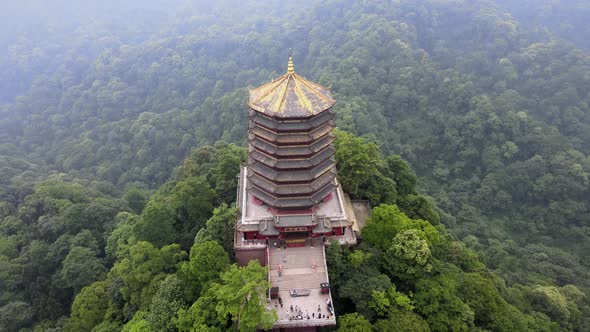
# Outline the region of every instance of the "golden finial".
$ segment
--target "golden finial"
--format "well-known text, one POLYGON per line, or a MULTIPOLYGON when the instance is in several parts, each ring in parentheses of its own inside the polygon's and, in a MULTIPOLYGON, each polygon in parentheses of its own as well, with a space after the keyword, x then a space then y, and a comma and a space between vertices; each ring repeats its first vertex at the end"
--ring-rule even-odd
POLYGON ((288 66, 288 74, 293 74, 294 72, 294 67, 292 59, 292 58, 291 54, 289 57, 288 66))

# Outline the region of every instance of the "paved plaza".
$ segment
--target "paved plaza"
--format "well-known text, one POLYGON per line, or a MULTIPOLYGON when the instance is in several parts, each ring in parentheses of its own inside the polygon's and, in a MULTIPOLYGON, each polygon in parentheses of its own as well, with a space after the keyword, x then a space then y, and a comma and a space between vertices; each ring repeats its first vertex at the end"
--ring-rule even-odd
POLYGON ((279 320, 274 327, 320 326, 336 324, 335 316, 328 311, 327 303, 332 301, 330 294, 321 294, 320 284, 328 281, 327 268, 325 264, 324 249, 321 239, 313 239, 313 247, 310 239, 306 239, 306 247, 289 248, 277 247, 272 241, 269 246, 269 259, 270 279, 273 287, 279 287, 279 295, 282 301, 282 308, 278 300, 272 300, 271 306, 277 309, 279 320), (289 291, 293 289, 310 289, 310 296, 291 297, 289 291))

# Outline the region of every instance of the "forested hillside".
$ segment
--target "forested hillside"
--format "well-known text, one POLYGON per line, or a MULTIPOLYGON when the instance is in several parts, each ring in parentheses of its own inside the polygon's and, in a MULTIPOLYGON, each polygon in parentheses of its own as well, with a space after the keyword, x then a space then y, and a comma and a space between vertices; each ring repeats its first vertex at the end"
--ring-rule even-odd
POLYGON ((588 4, 582 1, 486 1, 446 0, 356 1, 346 0, 285 2, 279 1, 159 1, 153 0, 85 6, 61 0, 46 10, 14 4, 0 10, 4 26, 0 34, 0 324, 7 332, 23 328, 54 329, 112 331, 131 321, 126 331, 250 328, 253 322, 232 325, 232 310, 204 316, 213 304, 225 301, 233 279, 244 273, 254 278, 263 272, 258 266, 242 270, 231 266, 231 238, 223 237, 232 218, 236 171, 245 151, 247 88, 268 82, 285 72, 287 55, 292 47, 296 73, 332 88, 340 138, 359 150, 338 149, 340 177, 355 198, 369 198, 375 209, 360 248, 330 249, 330 273, 336 287, 337 305, 343 331, 386 330, 388 320, 406 321, 408 327, 436 330, 548 330, 581 331, 590 329, 590 187, 590 69, 588 4), (211 250, 223 257, 207 276, 189 266, 209 259, 202 253, 211 250), (353 176, 345 160, 366 152, 365 178, 353 176), (411 262, 398 254, 402 242, 422 253, 421 261, 411 262), (363 297, 351 295, 362 285, 363 297), (202 285, 217 284, 204 294, 202 285), (178 294, 190 284, 188 294, 178 294))

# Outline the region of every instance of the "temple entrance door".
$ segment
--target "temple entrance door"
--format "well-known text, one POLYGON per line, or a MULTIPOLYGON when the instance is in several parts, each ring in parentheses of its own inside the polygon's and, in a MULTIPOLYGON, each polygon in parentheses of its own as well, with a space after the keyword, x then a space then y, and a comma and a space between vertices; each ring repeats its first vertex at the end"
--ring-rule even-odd
POLYGON ((286 238, 305 238, 309 237, 309 233, 307 232, 285 232, 281 235, 286 238))

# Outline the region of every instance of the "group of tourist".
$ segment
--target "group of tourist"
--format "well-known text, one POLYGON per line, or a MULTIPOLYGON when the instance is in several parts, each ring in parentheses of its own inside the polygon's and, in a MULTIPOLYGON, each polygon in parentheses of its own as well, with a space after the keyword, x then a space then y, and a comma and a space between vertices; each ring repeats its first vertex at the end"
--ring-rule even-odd
POLYGON ((308 319, 306 320, 315 319, 330 319, 333 314, 332 312, 324 313, 322 312, 321 305, 318 305, 317 312, 312 312, 311 316, 307 308, 304 313, 302 308, 296 305, 296 306, 291 305, 289 309, 286 313, 285 319, 291 320, 301 320, 308 319))

